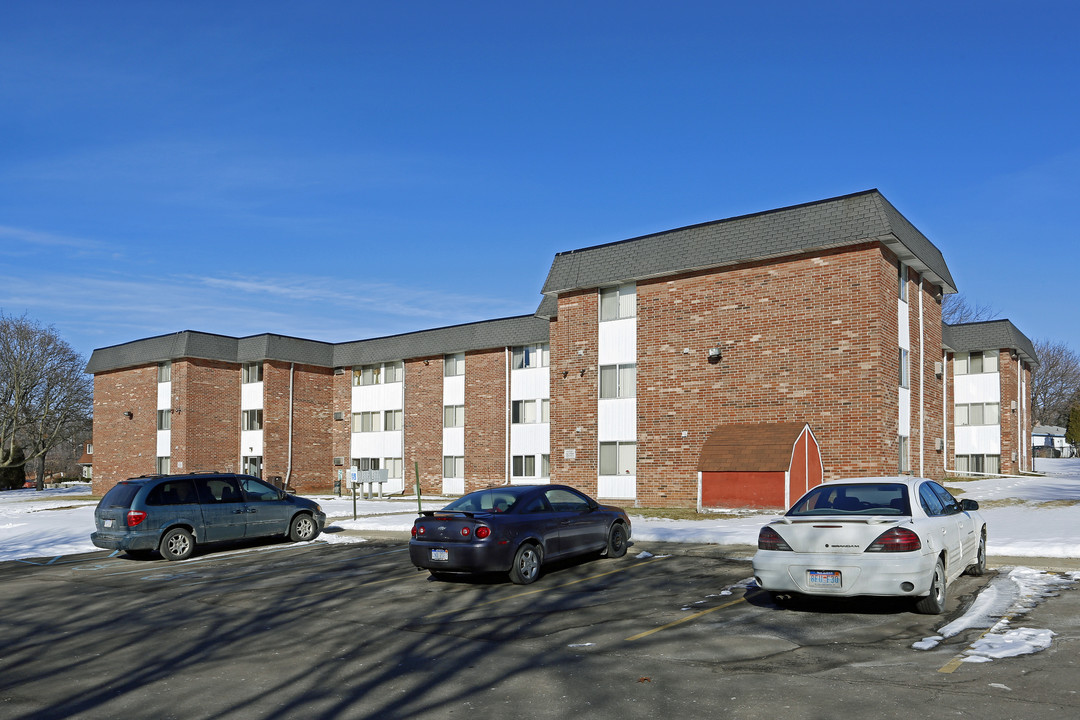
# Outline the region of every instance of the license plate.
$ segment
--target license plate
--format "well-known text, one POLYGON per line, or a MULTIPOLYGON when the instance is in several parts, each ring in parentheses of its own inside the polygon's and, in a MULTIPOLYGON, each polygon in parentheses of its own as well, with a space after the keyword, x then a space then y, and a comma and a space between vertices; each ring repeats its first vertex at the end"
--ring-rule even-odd
POLYGON ((808 570, 808 585, 815 587, 842 587, 841 571, 825 570, 808 570))
POLYGON ((431 549, 431 561, 448 561, 448 549, 431 549))
POLYGON ((108 528, 112 528, 114 525, 114 520, 112 519, 108 519, 104 520, 104 527, 108 528))

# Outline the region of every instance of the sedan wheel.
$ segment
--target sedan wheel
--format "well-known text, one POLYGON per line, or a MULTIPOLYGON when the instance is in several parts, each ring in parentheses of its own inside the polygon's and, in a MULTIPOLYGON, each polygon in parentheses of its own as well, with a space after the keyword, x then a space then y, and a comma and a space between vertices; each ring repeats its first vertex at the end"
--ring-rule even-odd
POLYGON ((618 558, 624 556, 627 550, 627 542, 625 526, 621 523, 617 523, 613 524, 609 532, 606 554, 608 558, 618 558))
POLYGON ((167 560, 174 561, 187 559, 194 552, 195 542, 193 536, 186 530, 182 528, 175 528, 164 534, 159 547, 159 552, 167 560))
POLYGON ((292 542, 300 542, 313 540, 318 534, 317 526, 314 520, 310 515, 304 514, 300 514, 291 521, 289 537, 292 542))
POLYGON ((536 580, 539 574, 542 558, 542 552, 538 546, 531 544, 525 544, 520 547, 515 555, 513 565, 510 571, 510 578, 514 584, 529 584, 536 580))
POLYGON ((973 576, 983 576, 986 572, 986 536, 984 532, 981 536, 975 563, 969 566, 966 570, 966 574, 973 576))
POLYGON ((933 573, 929 596, 919 599, 916 603, 917 611, 924 614, 940 614, 944 612, 947 598, 947 589, 944 565, 939 558, 933 573))

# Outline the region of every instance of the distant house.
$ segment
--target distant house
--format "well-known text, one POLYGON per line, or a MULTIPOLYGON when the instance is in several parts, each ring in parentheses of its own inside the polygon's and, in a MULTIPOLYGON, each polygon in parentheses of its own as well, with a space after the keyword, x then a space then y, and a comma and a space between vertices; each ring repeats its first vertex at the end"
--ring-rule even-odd
POLYGON ((1051 458, 1074 457, 1076 453, 1073 447, 1065 440, 1066 428, 1046 425, 1037 425, 1032 432, 1032 444, 1034 457, 1051 458))
POLYGON ((83 450, 76 463, 82 468, 81 477, 87 480, 92 480, 93 450, 93 445, 91 441, 84 445, 83 450))

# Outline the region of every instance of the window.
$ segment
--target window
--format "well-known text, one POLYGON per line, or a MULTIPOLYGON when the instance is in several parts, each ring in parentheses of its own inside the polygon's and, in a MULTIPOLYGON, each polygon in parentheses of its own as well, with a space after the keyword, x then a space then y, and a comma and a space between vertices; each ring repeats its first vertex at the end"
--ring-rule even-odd
POLYGON ((946 509, 941 499, 931 488, 928 484, 923 484, 919 490, 919 496, 920 504, 928 516, 942 516, 946 514, 946 509))
POLYGON ((549 344, 543 344, 515 347, 512 352, 512 369, 523 369, 543 367, 549 366, 550 359, 549 344))
POLYGON ((251 383, 263 382, 263 362, 253 362, 243 364, 242 369, 242 383, 246 384, 251 383))
POLYGON ((464 478, 464 458, 461 456, 444 456, 443 461, 443 476, 446 478, 464 478))
POLYGON ((600 464, 599 475, 634 475, 636 462, 636 442, 601 442, 599 448, 600 452, 599 457, 600 464))
POLYGON ((146 498, 146 504, 157 506, 171 505, 194 504, 198 503, 198 499, 194 485, 191 480, 175 480, 177 481, 162 482, 154 487, 148 494, 146 498))
POLYGON ((899 352, 899 386, 902 388, 910 388, 910 369, 909 350, 900 347, 899 352))
POLYGON ((246 456, 242 458, 242 472, 245 474, 257 477, 262 477, 263 461, 263 456, 246 456))
POLYGON ((600 321, 608 321, 636 317, 636 287, 633 283, 617 287, 600 289, 600 321))
POLYGON ((511 416, 511 422, 514 424, 537 423, 536 400, 519 400, 517 401, 512 401, 511 416))
POLYGON ((265 483, 248 478, 238 478, 243 496, 245 502, 272 502, 281 500, 281 493, 275 488, 265 483))
POLYGON ((255 410, 246 410, 242 411, 242 430, 246 431, 261 430, 263 425, 263 410, 259 409, 255 410))
POLYGON ((403 410, 389 410, 384 412, 384 420, 383 429, 386 431, 395 431, 402 430, 403 426, 403 410))
POLYGON ((899 454, 898 468, 900 473, 910 473, 909 445, 909 437, 905 436, 898 436, 898 456, 899 454))
POLYGON ((465 374, 465 358, 464 353, 459 353, 444 356, 444 377, 461 376, 465 374))
POLYGON ((171 360, 158 364, 158 382, 161 383, 171 382, 171 360))
POLYGON ((388 469, 388 478, 399 479, 403 478, 403 465, 402 458, 385 458, 383 461, 383 468, 388 469))
POLYGON ((353 386, 359 385, 363 386, 379 384, 381 379, 382 365, 368 365, 353 369, 353 386))
POLYGON ((399 383, 403 381, 403 371, 404 367, 402 362, 384 363, 383 370, 384 383, 399 383))
POLYGON ((973 473, 1000 474, 1000 455, 956 455, 956 471, 960 474, 973 473))
POLYGON ((898 299, 905 302, 908 300, 907 279, 907 267, 904 263, 900 263, 898 269, 898 299))
POLYGON ((352 463, 353 467, 363 471, 377 470, 380 469, 380 458, 369 458, 365 457, 363 458, 353 458, 352 463))
POLYGON ((457 405, 453 406, 444 406, 444 428, 460 427, 464 427, 464 413, 465 409, 463 405, 457 405))
POLYGON ((368 411, 353 414, 353 426, 352 430, 354 433, 361 432, 374 432, 379 430, 381 426, 381 413, 377 411, 368 411))
POLYGON ((590 503, 587 499, 575 492, 568 489, 556 488, 546 490, 544 494, 553 512, 571 512, 582 513, 587 512, 590 508, 590 503))
POLYGON ((609 365, 600 367, 600 398, 630 398, 636 396, 636 363, 626 365, 609 365))
POLYGON ((970 404, 957 404, 954 409, 954 418, 956 426, 995 425, 1000 424, 1000 403, 974 403, 970 404))
POLYGON ((954 357, 954 371, 955 375, 990 373, 995 373, 999 371, 998 355, 996 351, 979 351, 968 353, 957 353, 954 357))
POLYGON ((541 410, 540 415, 540 423, 546 423, 550 422, 550 399, 540 399, 540 406, 541 410))
POLYGON ((160 456, 156 458, 156 474, 166 475, 170 473, 170 464, 171 458, 168 456, 160 456))
POLYGON ((542 454, 541 457, 541 477, 550 477, 550 454, 542 454))
POLYGON ((535 456, 529 455, 527 456, 516 456, 512 457, 513 477, 536 477, 535 456))
POLYGON ((166 409, 157 411, 157 428, 159 431, 170 430, 171 426, 171 410, 166 409))

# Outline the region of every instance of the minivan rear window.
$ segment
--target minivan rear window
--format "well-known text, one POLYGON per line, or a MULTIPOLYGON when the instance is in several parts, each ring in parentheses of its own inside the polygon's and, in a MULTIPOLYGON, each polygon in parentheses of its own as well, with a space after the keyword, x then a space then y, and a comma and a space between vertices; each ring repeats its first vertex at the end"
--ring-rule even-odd
POLYGON ((141 484, 127 483, 121 482, 116 485, 106 493, 100 502, 101 507, 111 507, 128 508, 141 487, 141 484))

